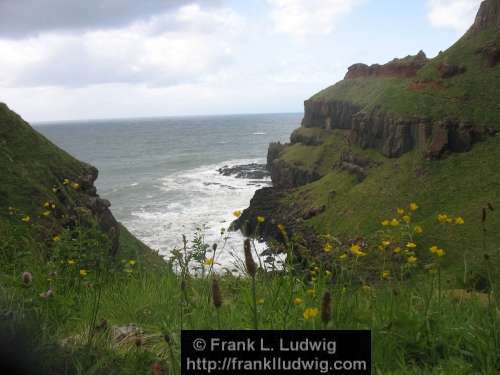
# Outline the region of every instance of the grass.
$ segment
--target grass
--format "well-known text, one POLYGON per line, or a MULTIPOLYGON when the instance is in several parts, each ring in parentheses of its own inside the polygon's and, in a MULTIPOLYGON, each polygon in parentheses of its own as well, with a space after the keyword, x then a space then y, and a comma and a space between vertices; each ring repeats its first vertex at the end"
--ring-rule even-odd
POLYGON ((470 35, 468 33, 450 48, 433 59, 417 73, 417 77, 409 78, 361 78, 341 81, 311 97, 311 101, 346 101, 359 105, 365 112, 377 111, 390 113, 396 116, 407 117, 427 118, 438 120, 445 118, 467 121, 477 125, 485 125, 495 127, 499 127, 500 105, 497 99, 500 95, 500 66, 488 67, 486 59, 478 52, 479 48, 490 43, 496 45, 500 44, 499 33, 493 29, 470 35), (466 72, 449 79, 442 80, 438 75, 437 67, 442 62, 466 67, 466 72), (420 89, 416 90, 409 88, 414 81, 424 83, 420 89))
MULTIPOLYGON (((278 273, 258 269, 254 279, 248 276, 248 262, 239 274, 226 273, 218 276, 220 303, 215 307, 211 295, 214 272, 204 261, 198 263, 206 272, 191 273, 173 272, 179 263, 175 260, 153 270, 140 258, 120 257, 112 261, 103 256, 108 242, 96 231, 91 234, 77 230, 64 236, 48 261, 40 257, 40 247, 35 239, 27 239, 26 252, 11 261, 4 256, 14 249, 2 248, 0 306, 2 315, 10 318, 2 320, 3 332, 13 332, 18 338, 24 332, 28 336, 29 348, 37 354, 32 360, 42 373, 73 374, 126 374, 147 373, 153 364, 158 363, 170 374, 179 374, 180 329, 253 329, 257 324, 260 329, 371 329, 373 333, 373 369, 375 374, 495 374, 500 368, 500 348, 499 313, 495 295, 463 293, 463 299, 450 294, 452 286, 439 283, 437 273, 420 274, 415 267, 401 261, 402 278, 395 273, 388 277, 360 282, 357 271, 366 262, 372 263, 381 254, 363 247, 368 256, 358 258, 351 253, 346 261, 337 260, 342 245, 335 244, 333 251, 320 262, 311 259, 302 272, 296 274, 291 263, 278 273), (119 344, 110 337, 110 327, 130 324, 138 325, 145 333, 119 344), (321 321, 322 297, 325 292, 331 293, 331 321, 321 321), (31 271, 32 283, 22 283, 21 272, 31 271), (82 246, 85 253, 74 254, 74 240, 82 246), (50 289, 54 292, 48 299, 39 295, 50 289), (108 330, 102 329, 102 320, 106 321, 108 330), (82 267, 89 272, 85 275, 79 274, 82 267)), ((181 253, 196 256, 200 243, 188 243, 181 253)), ((497 275, 491 275, 491 285, 498 285, 497 275)), ((288 247, 290 252, 295 243, 289 242, 288 247)))

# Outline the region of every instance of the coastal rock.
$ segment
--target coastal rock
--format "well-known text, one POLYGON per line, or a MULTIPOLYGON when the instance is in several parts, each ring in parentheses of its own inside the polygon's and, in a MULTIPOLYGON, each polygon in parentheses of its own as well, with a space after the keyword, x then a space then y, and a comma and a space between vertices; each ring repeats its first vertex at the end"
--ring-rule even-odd
POLYGON ((475 19, 474 23, 468 31, 467 34, 471 34, 479 32, 487 29, 491 27, 498 28, 500 27, 500 0, 484 0, 481 4, 478 12, 475 19))
POLYGON ((278 159, 281 153, 284 149, 286 145, 279 142, 274 142, 269 144, 267 154, 267 158, 266 169, 270 172, 272 168, 272 164, 275 159, 278 159))
POLYGON ((383 65, 378 64, 374 64, 370 66, 360 63, 350 66, 347 73, 344 78, 346 80, 369 77, 414 77, 419 70, 429 61, 423 51, 420 51, 416 56, 408 56, 402 59, 395 59, 388 63, 383 65))
POLYGON ((302 121, 302 126, 307 128, 314 127, 322 128, 326 130, 339 129, 351 129, 353 116, 361 110, 362 108, 349 102, 332 100, 333 101, 313 100, 306 100, 304 103, 304 117, 302 121))
POLYGON ((218 169, 219 173, 225 176, 233 176, 237 178, 252 179, 262 179, 270 177, 270 173, 266 168, 266 164, 251 163, 251 164, 231 166, 225 166, 218 169))
POLYGON ((271 178, 274 186, 279 189, 288 189, 304 185, 317 180, 322 177, 316 171, 302 168, 288 163, 280 159, 274 159, 271 169, 271 178))

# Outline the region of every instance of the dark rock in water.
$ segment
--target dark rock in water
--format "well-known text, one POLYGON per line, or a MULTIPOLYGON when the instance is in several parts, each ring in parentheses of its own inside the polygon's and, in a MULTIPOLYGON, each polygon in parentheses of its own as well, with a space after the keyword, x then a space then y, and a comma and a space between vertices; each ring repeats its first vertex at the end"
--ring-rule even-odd
POLYGON ((266 168, 265 164, 252 163, 250 164, 230 166, 224 166, 218 169, 219 173, 225 176, 233 176, 237 178, 254 179, 264 179, 270 177, 270 173, 266 168))

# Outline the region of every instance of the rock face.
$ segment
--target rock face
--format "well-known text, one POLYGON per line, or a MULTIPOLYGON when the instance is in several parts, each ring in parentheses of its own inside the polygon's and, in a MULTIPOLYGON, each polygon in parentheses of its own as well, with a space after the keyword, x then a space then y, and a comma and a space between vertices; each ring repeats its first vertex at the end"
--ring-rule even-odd
POLYGON ((233 176, 237 178, 254 179, 263 179, 269 177, 270 175, 269 171, 266 168, 265 164, 252 163, 250 164, 230 166, 225 166, 218 169, 219 173, 225 176, 233 176))
POLYGON ((500 27, 500 0, 486 0, 481 3, 480 8, 476 16, 474 23, 469 30, 468 33, 474 33, 482 31, 490 27, 500 27))
POLYGON ((302 121, 302 126, 307 128, 310 127, 314 127, 323 128, 327 130, 338 129, 351 129, 352 126, 353 116, 360 111, 361 107, 352 104, 352 103, 341 101, 324 101, 306 100, 304 103, 304 117, 302 121))
POLYGON ((271 177, 273 184, 273 186, 279 189, 288 189, 304 185, 319 179, 321 176, 317 172, 304 169, 290 164, 280 159, 273 160, 273 162, 271 169, 271 177))
POLYGON ((281 142, 277 142, 273 143, 270 143, 268 148, 267 157, 266 169, 271 172, 273 163, 274 160, 279 158, 280 154, 284 149, 287 146, 284 144, 279 143, 281 142))
POLYGON ((376 64, 369 66, 365 64, 355 64, 349 67, 344 79, 348 80, 367 77, 412 77, 416 75, 417 71, 423 67, 428 61, 427 57, 423 51, 421 51, 415 56, 409 56, 403 59, 396 59, 384 65, 376 64))

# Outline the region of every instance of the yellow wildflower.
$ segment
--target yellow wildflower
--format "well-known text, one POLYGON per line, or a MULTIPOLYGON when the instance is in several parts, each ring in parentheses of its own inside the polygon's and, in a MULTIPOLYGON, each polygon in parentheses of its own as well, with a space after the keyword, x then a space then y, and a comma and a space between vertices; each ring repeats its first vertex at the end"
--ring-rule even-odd
POLYGON ((238 218, 241 216, 241 210, 237 210, 233 212, 233 215, 238 218))
POLYGON ((411 211, 416 211, 419 207, 416 203, 412 202, 409 206, 411 211))
POLYGON ((265 300, 262 298, 261 298, 257 300, 256 303, 256 304, 260 305, 264 304, 265 300))
POLYGON ((360 246, 356 244, 353 244, 351 247, 351 252, 357 257, 361 257, 366 255, 367 254, 362 251, 360 246))
POLYGON ((319 313, 319 312, 318 308, 306 308, 304 311, 303 316, 305 320, 309 320, 315 318, 319 313))
POLYGON ((391 220, 390 225, 393 226, 399 226, 400 223, 399 220, 398 220, 394 218, 394 219, 391 220))
POLYGON ((437 219, 440 223, 443 223, 447 221, 448 219, 448 215, 446 214, 438 214, 437 219))
POLYGON ((263 216, 257 216, 257 221, 260 223, 264 223, 265 221, 265 217, 263 216))
POLYGON ((209 266, 215 265, 214 264, 214 259, 212 258, 206 258, 204 262, 204 265, 209 266))
POLYGON ((331 276, 332 274, 332 272, 328 270, 326 270, 325 273, 326 276, 331 276))
POLYGON ((397 208, 397 210, 396 210, 399 215, 403 215, 405 211, 403 211, 405 210, 401 208, 397 208))
POLYGON ((31 217, 29 215, 25 215, 27 216, 24 216, 21 220, 26 223, 30 222, 31 221, 31 217))
POLYGON ((53 202, 51 205, 52 210, 53 209, 57 208, 56 207, 56 206, 53 202))
POLYGON ((87 276, 88 272, 88 271, 84 269, 80 269, 79 273, 81 277, 83 277, 87 276))
POLYGON ((382 226, 388 226, 390 225, 390 221, 386 219, 385 221, 384 219, 381 223, 382 226))
POLYGON ((71 259, 70 259, 66 262, 70 265, 73 265, 77 262, 75 260, 71 259))
POLYGON ((76 182, 72 182, 74 183, 71 183, 71 187, 75 190, 78 190, 80 188, 80 184, 76 182))
POLYGON ((136 264, 136 260, 129 260, 128 263, 133 266, 134 265, 136 264))
POLYGON ((414 232, 417 234, 422 234, 423 232, 423 228, 421 226, 417 225, 416 227, 415 225, 414 232))
POLYGON ((413 256, 408 257, 407 260, 408 264, 412 265, 416 263, 417 261, 417 257, 412 255, 413 256))
POLYGON ((455 220, 455 224, 459 225, 463 225, 465 222, 463 218, 461 217, 456 217, 455 220))
POLYGON ((389 279, 390 275, 390 271, 386 271, 388 270, 384 271, 381 274, 382 279, 389 279))
POLYGON ((431 253, 435 254, 439 249, 438 247, 434 245, 435 246, 430 247, 429 249, 431 253))
POLYGON ((293 302, 294 305, 299 305, 303 303, 303 300, 300 298, 298 297, 294 299, 293 302))
POLYGON ((61 240, 61 237, 58 235, 56 235, 52 237, 52 240, 55 242, 57 242, 61 240))
POLYGON ((339 259, 342 261, 346 260, 348 256, 347 257, 347 253, 346 255, 345 253, 341 255, 340 254, 339 259))
POLYGON ((411 217, 408 215, 404 215, 402 218, 404 222, 409 223, 411 222, 411 217))
POLYGON ((324 251, 327 253, 329 253, 333 250, 333 246, 329 243, 326 243, 324 247, 324 251))
POLYGON ((51 212, 47 210, 43 212, 42 215, 42 216, 47 217, 49 216, 51 212))
POLYGON ((43 205, 44 208, 49 208, 50 204, 49 202, 45 202, 43 205))
POLYGON ((417 247, 417 245, 416 244, 412 242, 408 242, 406 245, 407 248, 413 249, 417 247))
POLYGON ((400 247, 396 247, 393 251, 395 254, 399 254, 401 252, 401 248, 400 247))
POLYGON ((383 246, 386 247, 390 245, 392 243, 388 240, 383 240, 382 243, 383 246))
POLYGON ((63 184, 66 185, 70 183, 69 179, 65 178, 63 181, 63 184))
POLYGON ((444 249, 440 249, 440 248, 436 250, 435 254, 439 257, 443 257, 446 253, 444 249))

